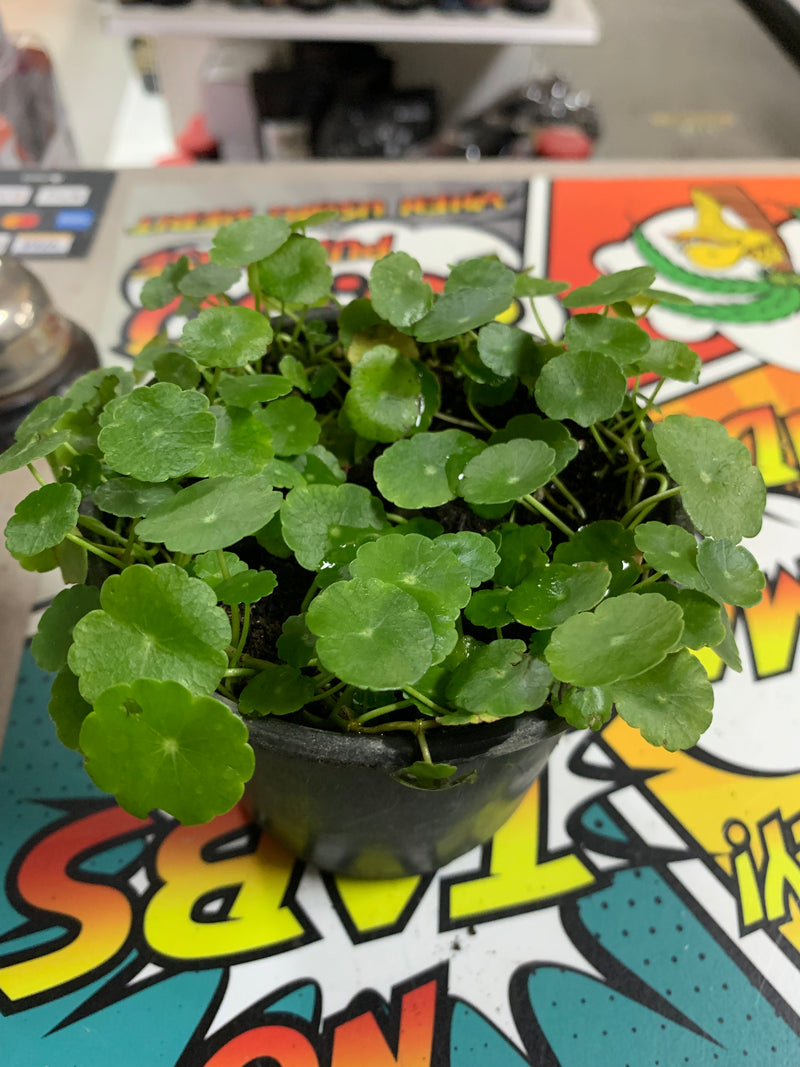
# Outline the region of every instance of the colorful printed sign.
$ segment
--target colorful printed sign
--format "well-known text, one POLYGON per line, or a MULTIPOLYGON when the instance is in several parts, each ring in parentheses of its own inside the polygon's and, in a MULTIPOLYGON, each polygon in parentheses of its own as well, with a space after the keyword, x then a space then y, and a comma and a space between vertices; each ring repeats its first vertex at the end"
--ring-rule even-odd
MULTIPOLYGON (((686 310, 653 310, 646 323, 652 334, 696 343, 705 363, 700 385, 662 389, 665 410, 710 414, 750 446, 770 489, 765 529, 751 544, 768 577, 763 601, 733 617, 745 664, 741 676, 706 658, 716 689, 715 722, 696 751, 673 754, 654 749, 616 719, 600 735, 565 737, 522 807, 488 844, 433 875, 377 884, 323 875, 296 862, 238 810, 203 827, 183 827, 157 812, 142 824, 99 795, 81 772, 78 757, 59 748, 46 711, 49 681, 25 655, 0 766, 0 864, 6 883, 0 902, 0 1045, 3 1067, 358 1067, 727 1067, 744 1063, 793 1067, 800 1062, 800 753, 795 662, 800 606, 797 531, 800 521, 800 180, 565 181, 469 190, 459 188, 327 191, 325 200, 344 204, 344 220, 324 230, 341 293, 363 293, 370 262, 393 247, 411 251, 434 280, 457 258, 494 251, 513 266, 529 263, 578 284, 601 272, 650 262, 659 272, 658 286, 693 297, 686 310)), ((131 204, 119 261, 121 296, 106 326, 118 359, 130 359, 154 329, 180 330, 180 307, 145 313, 137 303, 142 283, 175 255, 205 256, 213 229, 226 218, 274 206, 304 214, 319 207, 320 195, 278 190, 267 205, 252 195, 217 212, 185 200, 156 218, 144 193, 131 204)), ((559 305, 550 299, 541 308, 549 326, 559 328, 559 305)))

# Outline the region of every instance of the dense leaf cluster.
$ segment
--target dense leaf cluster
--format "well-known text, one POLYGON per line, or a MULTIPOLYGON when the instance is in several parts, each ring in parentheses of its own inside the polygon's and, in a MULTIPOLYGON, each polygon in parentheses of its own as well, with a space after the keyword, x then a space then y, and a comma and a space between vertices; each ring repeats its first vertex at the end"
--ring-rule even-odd
POLYGON ((58 672, 50 708, 63 743, 83 751, 90 776, 138 816, 157 806, 188 822, 205 820, 233 805, 253 767, 246 728, 215 693, 236 701, 243 716, 290 715, 315 727, 358 732, 407 729, 418 738, 421 758, 401 776, 412 784, 442 788, 455 769, 431 761, 425 735, 432 729, 491 721, 542 709, 578 727, 600 728, 615 709, 651 743, 674 749, 692 746, 710 722, 713 690, 693 650, 711 646, 734 669, 739 663, 725 605, 757 603, 764 577, 740 540, 759 531, 765 488, 746 447, 709 419, 662 415, 639 385, 643 375, 697 382, 699 358, 682 342, 653 340, 636 322, 658 298, 649 268, 608 276, 561 298, 566 309, 602 308, 569 316, 562 342, 538 338, 500 319, 514 301, 552 298, 568 286, 514 272, 492 258, 458 263, 437 297, 412 256, 392 253, 373 266, 370 294, 327 317, 332 276, 320 244, 278 218, 261 217, 232 223, 217 234, 208 263, 193 269, 182 259, 144 287, 142 301, 153 308, 181 298, 188 318, 179 341, 156 336, 138 355, 132 372, 118 367, 92 371, 61 397, 48 398, 19 426, 17 441, 0 459, 0 473, 28 465, 41 484, 19 506, 5 529, 8 549, 27 569, 61 568, 68 584, 43 618, 33 649, 41 666, 58 672), (272 603, 280 605, 279 635, 265 651, 252 648, 253 620, 272 603), (245 272, 252 306, 234 306, 226 294, 245 272), (90 558, 108 569, 101 590, 86 584, 90 558), (288 573, 304 587, 290 610, 281 587, 288 573), (46 483, 33 464, 46 459, 54 479, 46 483), (675 520, 679 503, 691 522, 675 520))

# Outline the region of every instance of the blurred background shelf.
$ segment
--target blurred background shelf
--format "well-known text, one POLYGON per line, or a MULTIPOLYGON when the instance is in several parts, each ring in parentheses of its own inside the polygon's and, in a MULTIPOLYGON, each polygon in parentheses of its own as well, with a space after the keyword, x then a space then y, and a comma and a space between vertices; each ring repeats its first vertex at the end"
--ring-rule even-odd
POLYGON ((523 14, 497 9, 481 13, 423 10, 399 13, 366 4, 346 3, 326 11, 308 13, 289 7, 263 9, 232 6, 198 0, 187 6, 121 5, 113 0, 100 0, 99 7, 105 31, 116 36, 235 38, 281 40, 361 40, 373 42, 435 42, 457 44, 593 45, 600 39, 600 23, 590 0, 555 0, 547 12, 540 14, 523 14))

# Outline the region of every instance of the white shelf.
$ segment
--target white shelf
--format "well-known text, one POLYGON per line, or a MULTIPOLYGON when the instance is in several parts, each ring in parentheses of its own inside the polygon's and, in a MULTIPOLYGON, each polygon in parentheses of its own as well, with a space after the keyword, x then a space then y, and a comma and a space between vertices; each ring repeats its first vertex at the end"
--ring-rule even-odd
POLYGON ((184 7, 161 7, 153 5, 120 5, 113 0, 100 0, 99 7, 106 33, 118 36, 225 38, 258 38, 269 40, 365 40, 372 42, 422 42, 536 45, 593 45, 600 39, 600 27, 591 0, 554 0, 548 12, 536 15, 525 15, 498 9, 479 14, 430 10, 397 13, 360 3, 343 3, 331 10, 312 14, 288 7, 265 9, 232 6, 200 0, 184 7))

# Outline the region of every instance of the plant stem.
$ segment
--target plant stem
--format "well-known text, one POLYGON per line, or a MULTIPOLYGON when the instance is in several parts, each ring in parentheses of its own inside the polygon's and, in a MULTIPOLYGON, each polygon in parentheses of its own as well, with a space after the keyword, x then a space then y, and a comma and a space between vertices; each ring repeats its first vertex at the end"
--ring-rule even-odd
POLYGON ((386 715, 390 713, 413 705, 414 701, 410 700, 402 700, 389 705, 385 705, 364 713, 356 718, 354 722, 361 725, 369 721, 386 715))
POLYGON ((251 677, 253 676, 258 672, 252 668, 231 667, 225 671, 223 677, 227 678, 244 677, 251 677))
POLYGON ((518 501, 529 510, 538 512, 546 518, 563 533, 570 538, 574 537, 575 532, 568 526, 544 504, 531 495, 526 495, 518 501))
POLYGON ((606 456, 609 460, 613 458, 606 444, 602 439, 595 425, 591 425, 589 428, 592 435, 596 443, 600 449, 606 456))
POLYGON ((371 726, 360 726, 358 722, 350 720, 346 725, 347 731, 362 733, 378 733, 402 731, 409 731, 421 736, 421 732, 435 727, 438 723, 432 720, 414 720, 388 723, 371 726))
POLYGON ((584 508, 577 499, 558 477, 553 477, 551 480, 553 485, 557 488, 573 507, 576 511, 580 519, 586 519, 587 516, 584 508))
POLYGON ((254 305, 256 311, 261 312, 262 308, 261 288, 258 276, 257 266, 254 264, 249 264, 247 268, 248 285, 254 297, 254 305))
POLYGON ((418 701, 438 714, 442 715, 451 714, 447 709, 436 703, 426 696, 410 686, 404 686, 403 691, 407 693, 412 697, 414 701, 418 701))
POLYGON ((536 305, 534 298, 530 298, 530 303, 533 314, 540 329, 545 339, 549 344, 553 343, 552 338, 545 326, 536 305))
POLYGON ((680 493, 680 487, 675 487, 671 489, 665 490, 647 498, 632 507, 620 521, 623 526, 633 529, 637 526, 656 505, 664 500, 674 497, 680 493))
POLYGON ((496 429, 486 420, 481 416, 470 397, 467 397, 467 405, 475 420, 486 430, 490 433, 496 432, 496 429))
POLYGON ((245 653, 242 653, 240 658, 243 665, 250 666, 257 668, 266 669, 274 668, 275 664, 269 661, 263 660, 245 653))
POLYGON ((482 429, 480 424, 467 420, 460 419, 443 413, 440 411, 436 413, 435 418, 436 418, 447 423, 473 430, 478 430, 482 429))
POLYGON ((231 659, 231 667, 235 666, 242 654, 247 638, 249 630, 251 607, 247 602, 243 607, 243 618, 240 636, 234 653, 231 659))
POLYGON ((308 589, 300 608, 299 614, 303 614, 306 610, 317 588, 318 575, 315 577, 308 589))
POLYGON ((68 533, 66 539, 77 545, 84 547, 86 550, 103 559, 107 562, 111 563, 120 568, 124 567, 122 562, 104 551, 97 546, 76 534, 68 533))
POLYGON ((209 384, 208 393, 209 405, 213 403, 216 397, 218 383, 221 375, 221 368, 217 367, 213 373, 211 381, 209 384))
POLYGON ((333 695, 343 689, 348 684, 345 682, 340 682, 333 686, 329 689, 325 690, 310 698, 306 703, 310 703, 333 695))
POLYGON ((424 762, 429 764, 433 764, 433 762, 430 751, 424 731, 422 729, 418 729, 416 733, 417 739, 424 762))
POLYGON ((40 486, 42 487, 46 484, 44 480, 34 466, 32 462, 26 465, 28 469, 40 486))

